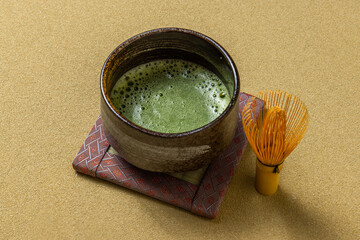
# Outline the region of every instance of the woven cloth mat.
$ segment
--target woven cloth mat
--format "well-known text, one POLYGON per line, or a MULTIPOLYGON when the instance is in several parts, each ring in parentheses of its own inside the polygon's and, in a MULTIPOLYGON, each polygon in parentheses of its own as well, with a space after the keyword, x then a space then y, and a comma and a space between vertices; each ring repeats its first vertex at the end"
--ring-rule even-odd
MULTIPOLYGON (((207 167, 194 171, 182 173, 156 173, 137 168, 129 163, 124 159, 118 156, 116 152, 109 144, 104 134, 101 116, 99 116, 76 156, 73 162, 73 166, 76 171, 93 177, 102 179, 133 190, 182 208, 196 214, 210 218, 215 218, 230 182, 247 144, 247 140, 242 127, 241 116, 240 112, 251 95, 241 92, 239 100, 240 107, 238 125, 234 139, 228 148, 219 156, 212 161, 207 167)), ((259 100, 254 103, 260 104, 259 100)))

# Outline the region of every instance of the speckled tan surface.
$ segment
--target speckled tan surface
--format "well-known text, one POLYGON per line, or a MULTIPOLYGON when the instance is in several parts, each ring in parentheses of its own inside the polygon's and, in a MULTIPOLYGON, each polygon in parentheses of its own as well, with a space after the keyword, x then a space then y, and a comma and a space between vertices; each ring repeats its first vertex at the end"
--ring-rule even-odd
POLYGON ((250 239, 360 239, 360 172, 358 167, 360 152, 359 140, 360 70, 360 2, 356 0, 348 1, 146 1, 118 1, 18 1, 2 0, 0 10, 0 162, 1 166, 0 189, 0 239, 250 239), (270 198, 259 195, 254 188, 255 155, 248 149, 235 175, 216 219, 208 220, 142 195, 90 177, 76 175, 71 166, 71 162, 99 113, 99 74, 103 63, 110 52, 124 40, 142 31, 165 26, 175 26, 193 29, 208 35, 218 41, 230 52, 240 71, 243 92, 255 93, 264 89, 282 89, 292 93, 304 100, 310 111, 311 121, 304 139, 286 162, 280 181, 280 190, 270 198))

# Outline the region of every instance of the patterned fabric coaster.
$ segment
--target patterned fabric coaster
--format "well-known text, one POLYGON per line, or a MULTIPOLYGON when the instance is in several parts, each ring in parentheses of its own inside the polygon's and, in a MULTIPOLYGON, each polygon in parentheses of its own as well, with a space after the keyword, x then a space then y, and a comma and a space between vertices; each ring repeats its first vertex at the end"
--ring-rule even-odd
MULTIPOLYGON (((193 184, 197 185, 201 182, 202 178, 206 171, 208 167, 208 166, 192 171, 184 172, 169 173, 165 173, 167 174, 175 177, 176 178, 186 181, 193 184)), ((120 153, 119 155, 114 148, 110 146, 108 150, 108 152, 120 157, 120 153)))
MULTIPOLYGON (((241 114, 239 113, 238 125, 234 139, 228 148, 218 157, 213 160, 207 168, 189 172, 172 174, 150 172, 136 167, 127 162, 122 158, 116 155, 116 153, 109 145, 104 133, 101 116, 97 120, 81 148, 73 161, 73 167, 78 172, 108 181, 169 203, 187 210, 199 215, 211 218, 215 218, 237 165, 247 144, 247 140, 242 127, 241 114)), ((250 95, 241 92, 239 102, 241 111, 250 95)))

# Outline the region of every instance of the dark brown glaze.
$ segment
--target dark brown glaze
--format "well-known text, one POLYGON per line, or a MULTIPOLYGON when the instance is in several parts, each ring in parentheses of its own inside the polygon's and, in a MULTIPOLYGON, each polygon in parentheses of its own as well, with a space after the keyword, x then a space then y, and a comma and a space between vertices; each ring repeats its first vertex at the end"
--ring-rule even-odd
POLYGON ((238 116, 238 100, 240 89, 240 83, 236 67, 228 53, 215 41, 199 33, 190 30, 175 28, 161 28, 139 34, 123 43, 112 52, 104 64, 101 74, 101 111, 105 133, 110 143, 128 162, 142 169, 159 172, 180 172, 198 169, 209 163, 222 152, 230 143, 234 135, 238 116), (204 66, 215 73, 222 79, 232 96, 230 103, 223 113, 213 121, 203 127, 187 132, 170 134, 151 131, 133 123, 120 114, 110 101, 109 96, 112 88, 120 76, 135 66, 154 60, 166 58, 176 58, 191 61, 204 66))

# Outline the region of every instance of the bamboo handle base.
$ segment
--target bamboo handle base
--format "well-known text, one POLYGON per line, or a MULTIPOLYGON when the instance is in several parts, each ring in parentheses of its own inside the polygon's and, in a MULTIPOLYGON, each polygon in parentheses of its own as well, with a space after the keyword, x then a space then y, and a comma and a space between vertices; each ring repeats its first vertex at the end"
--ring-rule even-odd
POLYGON ((283 164, 283 163, 279 165, 278 166, 276 170, 276 166, 268 166, 263 164, 258 160, 257 159, 256 170, 256 180, 255 184, 256 190, 260 193, 264 195, 272 195, 277 192, 279 181, 280 171, 282 170, 283 164), (275 173, 274 171, 275 168, 275 173))

